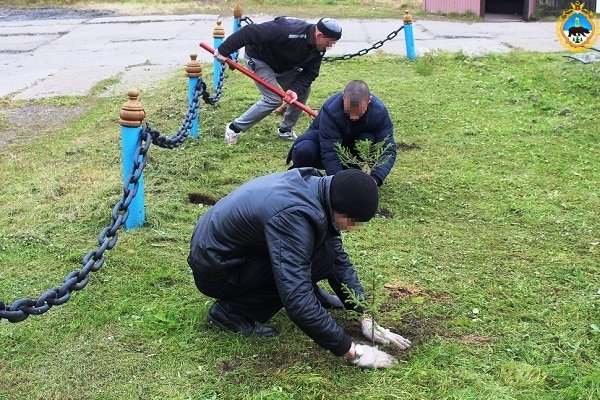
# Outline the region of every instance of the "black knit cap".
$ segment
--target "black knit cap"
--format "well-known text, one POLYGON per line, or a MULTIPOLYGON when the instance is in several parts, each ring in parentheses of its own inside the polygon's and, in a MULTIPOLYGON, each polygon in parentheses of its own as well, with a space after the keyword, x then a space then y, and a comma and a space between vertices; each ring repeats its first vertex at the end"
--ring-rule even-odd
POLYGON ((317 27, 320 32, 326 37, 332 39, 339 40, 342 35, 342 29, 340 25, 334 19, 330 18, 321 18, 317 23, 317 27))
POLYGON ((358 169, 349 169, 340 171, 333 175, 330 188, 330 196, 331 206, 334 211, 344 214, 353 219, 361 222, 365 222, 373 218, 378 208, 379 193, 377 185, 371 176, 358 169))

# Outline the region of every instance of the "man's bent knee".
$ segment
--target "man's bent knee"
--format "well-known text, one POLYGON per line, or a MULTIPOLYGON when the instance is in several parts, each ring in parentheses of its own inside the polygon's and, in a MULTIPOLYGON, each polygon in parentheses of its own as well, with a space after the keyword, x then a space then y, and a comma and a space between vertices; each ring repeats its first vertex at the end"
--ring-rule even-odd
POLYGON ((271 97, 263 96, 261 100, 265 106, 270 107, 274 110, 281 106, 283 102, 281 98, 277 97, 271 97))
POLYGON ((318 148, 313 144, 309 141, 298 141, 294 146, 292 150, 292 157, 293 165, 298 168, 305 167, 318 167, 320 163, 318 152, 318 148))

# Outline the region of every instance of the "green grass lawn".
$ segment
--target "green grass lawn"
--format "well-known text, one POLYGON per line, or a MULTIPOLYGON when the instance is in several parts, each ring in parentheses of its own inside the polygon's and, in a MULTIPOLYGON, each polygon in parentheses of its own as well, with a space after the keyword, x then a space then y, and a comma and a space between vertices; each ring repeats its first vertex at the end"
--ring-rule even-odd
MULTIPOLYGON (((242 136, 237 147, 223 145, 223 127, 258 97, 251 80, 229 70, 225 93, 218 106, 201 106, 201 141, 188 140, 180 149, 168 150, 152 146, 145 172, 147 225, 142 229, 121 232, 116 248, 106 253, 106 263, 68 303, 14 325, 0 320, 0 399, 600 399, 600 167, 600 65, 586 65, 551 54, 514 53, 473 59, 458 55, 437 54, 412 63, 402 58, 375 55, 323 66, 309 103, 315 109, 350 79, 364 79, 386 104, 394 121, 396 140, 406 145, 381 192, 381 206, 387 217, 378 217, 343 237, 347 250, 367 288, 371 276, 383 275, 381 322, 414 341, 408 353, 385 348, 402 360, 398 366, 384 371, 364 371, 350 366, 315 345, 280 312, 271 323, 282 333, 277 339, 246 338, 213 329, 204 322, 211 300, 197 292, 186 261, 189 239, 196 221, 210 206, 190 203, 189 195, 199 194, 217 199, 252 177, 285 169, 284 160, 289 144, 275 139, 276 116, 269 117, 242 136)), ((118 116, 125 98, 92 96, 64 100, 74 104, 91 104, 87 113, 63 128, 0 152, 0 297, 8 304, 24 296, 37 297, 47 289, 62 284, 63 276, 80 267, 80 259, 97 244, 96 236, 110 221, 110 211, 122 192, 118 116)), ((185 109, 187 83, 180 73, 139 97, 153 126, 165 133, 175 132, 185 109)), ((335 317, 356 339, 361 340, 355 316, 334 312, 335 317)), ((303 115, 298 130, 306 128, 311 118, 303 115)))

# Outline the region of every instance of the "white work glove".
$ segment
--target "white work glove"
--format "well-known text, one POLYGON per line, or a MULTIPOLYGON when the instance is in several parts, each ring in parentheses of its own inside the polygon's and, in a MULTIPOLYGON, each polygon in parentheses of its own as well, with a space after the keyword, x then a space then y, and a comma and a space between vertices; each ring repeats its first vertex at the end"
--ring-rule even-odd
POLYGON ((376 343, 383 344, 391 344, 395 345, 404 351, 409 348, 411 344, 409 340, 387 329, 380 326, 372 321, 372 319, 367 317, 362 319, 361 324, 361 329, 364 336, 368 339, 376 343))
POLYGON ((388 368, 398 364, 397 359, 390 355, 378 349, 378 348, 362 344, 355 344, 355 351, 356 355, 351 359, 347 359, 349 363, 363 368, 373 369, 382 368, 388 368))

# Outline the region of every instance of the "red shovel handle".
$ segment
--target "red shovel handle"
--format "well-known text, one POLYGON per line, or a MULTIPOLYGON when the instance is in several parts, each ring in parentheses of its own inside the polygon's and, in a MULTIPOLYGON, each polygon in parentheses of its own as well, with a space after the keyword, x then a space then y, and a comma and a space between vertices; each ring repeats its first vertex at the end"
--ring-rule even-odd
MULTIPOLYGON (((287 96, 285 92, 269 83, 249 70, 243 67, 229 58, 228 57, 225 61, 229 66, 243 73, 267 88, 268 89, 283 98, 287 96)), ((314 117, 317 117, 317 112, 313 110, 309 107, 302 103, 297 101, 294 101, 289 103, 299 108, 314 117)), ((200 42, 200 47, 201 47, 212 54, 214 54, 215 50, 207 44, 200 42)))

